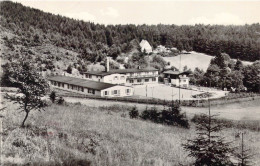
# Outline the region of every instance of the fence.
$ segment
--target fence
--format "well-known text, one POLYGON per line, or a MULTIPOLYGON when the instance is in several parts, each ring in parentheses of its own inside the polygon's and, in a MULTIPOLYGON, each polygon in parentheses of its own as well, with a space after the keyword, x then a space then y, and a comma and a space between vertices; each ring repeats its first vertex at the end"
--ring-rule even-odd
MULTIPOLYGON (((208 99, 203 99, 185 100, 181 100, 180 102, 177 100, 172 101, 170 100, 165 100, 153 98, 147 98, 127 97, 110 97, 92 96, 74 93, 72 92, 66 94, 62 94, 62 96, 67 97, 83 98, 90 99, 100 100, 113 101, 125 102, 138 103, 146 104, 161 105, 165 105, 180 104, 181 106, 196 107, 207 107, 208 105, 208 99)), ((220 98, 214 99, 210 99, 211 106, 212 105, 217 105, 231 103, 244 101, 248 101, 258 99, 260 99, 260 95, 259 94, 251 93, 244 93, 234 96, 228 96, 220 98)))

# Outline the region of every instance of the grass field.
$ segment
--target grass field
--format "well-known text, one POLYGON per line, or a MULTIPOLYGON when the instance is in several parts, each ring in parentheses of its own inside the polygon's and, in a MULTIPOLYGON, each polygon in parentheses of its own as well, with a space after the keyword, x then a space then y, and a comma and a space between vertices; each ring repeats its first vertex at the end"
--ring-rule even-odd
MULTIPOLYGON (((166 62, 170 62, 170 65, 175 67, 179 69, 180 65, 181 67, 181 71, 185 65, 186 66, 192 70, 193 72, 196 67, 197 67, 206 71, 209 65, 211 60, 214 57, 203 53, 200 53, 193 51, 189 53, 191 54, 183 54, 173 57, 163 57, 163 58, 166 62), (180 62, 180 55, 181 57, 181 65, 180 62)), ((252 62, 243 61, 243 64, 246 65, 252 64, 252 62)))
MULTIPOLYGON (((6 102, 7 109, 3 114, 3 149, 2 160, 6 163, 11 163, 16 162, 22 164, 29 162, 33 165, 53 165, 59 163, 70 165, 75 165, 80 162, 84 165, 106 165, 110 166, 129 165, 135 166, 142 165, 153 165, 157 166, 164 165, 190 165, 194 159, 187 156, 187 152, 183 150, 181 144, 195 135, 194 125, 192 124, 190 129, 186 129, 161 125, 138 119, 130 119, 128 116, 128 107, 89 107, 79 104, 72 104, 61 106, 55 104, 48 106, 44 112, 32 112, 29 117, 27 123, 28 127, 23 129, 19 126, 25 113, 18 113, 15 105, 6 102)), ((257 166, 260 164, 260 133, 246 130, 246 145, 252 149, 256 154, 253 160, 257 166)), ((240 131, 237 129, 226 129, 222 134, 237 145, 239 141, 235 136, 240 131)))

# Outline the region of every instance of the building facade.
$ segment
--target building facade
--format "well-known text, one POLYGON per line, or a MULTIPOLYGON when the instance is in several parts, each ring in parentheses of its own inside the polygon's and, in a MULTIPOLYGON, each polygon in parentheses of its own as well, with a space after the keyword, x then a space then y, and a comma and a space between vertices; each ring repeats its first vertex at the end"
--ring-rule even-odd
POLYGON ((121 85, 110 84, 108 83, 100 82, 89 80, 77 78, 64 76, 53 76, 48 78, 49 82, 52 87, 60 89, 78 93, 88 95, 92 95, 104 97, 118 97, 131 96, 135 93, 132 87, 125 86, 121 85))
POLYGON ((108 83, 114 84, 127 85, 147 84, 150 83, 158 83, 158 70, 154 68, 145 68, 143 69, 121 69, 106 71, 95 71, 85 72, 85 78, 90 80, 108 83))
POLYGON ((189 76, 188 78, 189 72, 183 72, 168 70, 163 73, 164 75, 164 83, 167 84, 171 84, 173 86, 182 87, 186 88, 189 87, 189 76))

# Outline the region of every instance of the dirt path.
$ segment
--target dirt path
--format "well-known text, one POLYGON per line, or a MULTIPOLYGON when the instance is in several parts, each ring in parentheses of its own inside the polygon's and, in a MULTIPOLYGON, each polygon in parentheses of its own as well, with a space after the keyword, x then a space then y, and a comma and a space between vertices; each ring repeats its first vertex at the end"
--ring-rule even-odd
MULTIPOLYGON (((259 100, 256 100, 252 101, 238 103, 226 104, 227 105, 212 106, 211 109, 212 114, 219 114, 219 117, 224 118, 236 120, 241 120, 245 119, 254 120, 260 120, 260 102, 259 100)), ((95 100, 91 99, 87 99, 68 97, 64 97, 65 101, 73 103, 79 102, 85 105, 90 106, 96 107, 103 106, 111 106, 117 104, 117 105, 130 106, 136 106, 139 110, 143 110, 145 109, 147 105, 146 104, 130 103, 121 102, 113 101, 95 100)), ((195 114, 202 113, 206 113, 208 112, 208 108, 187 107, 183 107, 183 110, 186 111, 188 117, 192 117, 195 114)), ((164 107, 162 106, 155 106, 159 109, 161 109, 164 107)), ((148 105, 148 107, 152 107, 155 105, 148 105)))

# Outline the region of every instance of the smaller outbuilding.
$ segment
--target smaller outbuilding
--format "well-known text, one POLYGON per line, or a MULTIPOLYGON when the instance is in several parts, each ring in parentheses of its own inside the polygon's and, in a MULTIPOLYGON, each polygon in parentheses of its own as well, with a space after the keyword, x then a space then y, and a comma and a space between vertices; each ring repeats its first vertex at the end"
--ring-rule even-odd
POLYGON ((48 78, 49 82, 52 87, 58 88, 64 90, 70 91, 82 94, 99 96, 104 97, 117 97, 132 96, 133 94, 134 89, 133 88, 128 86, 118 85, 108 83, 100 82, 89 80, 71 77, 64 76, 60 76, 56 75, 58 76, 52 76, 48 78))
POLYGON ((171 84, 173 86, 178 86, 186 88, 189 87, 189 78, 188 76, 190 73, 186 71, 182 72, 178 71, 169 70, 164 72, 163 71, 164 79, 164 83, 167 84, 171 84))

